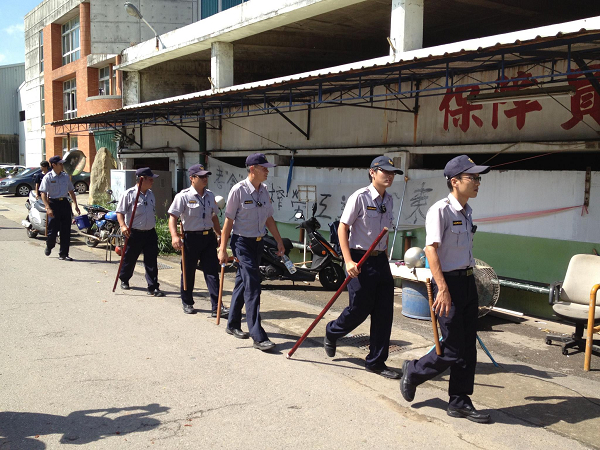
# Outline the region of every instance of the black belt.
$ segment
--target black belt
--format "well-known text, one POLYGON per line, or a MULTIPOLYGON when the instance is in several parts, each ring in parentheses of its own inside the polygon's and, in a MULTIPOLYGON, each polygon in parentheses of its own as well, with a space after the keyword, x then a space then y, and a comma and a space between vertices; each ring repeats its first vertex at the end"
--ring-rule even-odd
POLYGON ((188 234, 194 234, 207 235, 213 231, 212 227, 211 229, 204 230, 190 231, 186 230, 185 233, 188 234))
POLYGON ((55 198, 50 198, 49 201, 58 201, 67 200, 67 197, 59 197, 55 198))
MULTIPOLYGON (((375 250, 373 251, 371 251, 370 256, 378 256, 385 253, 385 251, 381 251, 375 250)), ((356 249, 352 249, 350 250, 360 254, 363 255, 366 253, 366 250, 356 249)))
POLYGON ((147 230, 143 230, 131 228, 133 229, 130 231, 134 231, 138 233, 146 233, 154 230, 154 228, 147 230))
POLYGON ((453 270, 454 271, 443 272, 444 277, 445 276, 455 277, 462 276, 472 276, 473 274, 473 268, 469 267, 470 268, 453 270))
POLYGON ((248 237, 237 234, 235 235, 239 238, 249 239, 257 242, 261 241, 263 238, 263 236, 253 237, 248 237))

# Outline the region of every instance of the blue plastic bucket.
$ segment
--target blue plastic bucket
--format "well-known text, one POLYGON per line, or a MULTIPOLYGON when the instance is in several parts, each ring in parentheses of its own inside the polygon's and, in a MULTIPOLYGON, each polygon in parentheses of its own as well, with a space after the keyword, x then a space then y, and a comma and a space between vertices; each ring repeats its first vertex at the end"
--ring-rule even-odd
POLYGON ((87 228, 91 226, 88 215, 80 215, 82 216, 78 216, 74 219, 77 226, 80 230, 87 228))
POLYGON ((423 320, 431 320, 427 291, 425 283, 406 280, 402 280, 402 314, 406 317, 423 320))

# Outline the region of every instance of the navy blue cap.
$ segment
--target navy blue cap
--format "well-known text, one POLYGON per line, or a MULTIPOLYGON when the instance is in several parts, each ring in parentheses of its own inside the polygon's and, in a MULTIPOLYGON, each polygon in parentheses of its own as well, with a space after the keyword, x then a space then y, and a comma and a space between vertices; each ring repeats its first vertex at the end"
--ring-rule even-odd
POLYGON ((489 172, 490 168, 489 166, 479 166, 474 163, 467 155, 461 155, 450 160, 446 165, 444 171, 444 175, 448 180, 462 173, 473 174, 477 173, 482 174, 489 172))
POLYGON ((140 168, 136 170, 136 176, 139 177, 150 177, 155 178, 159 176, 152 173, 151 169, 148 167, 143 167, 145 168, 140 168))
POLYGON ((66 162, 59 156, 53 156, 48 160, 50 164, 58 164, 66 162))
POLYGON ((400 175, 404 173, 402 170, 394 167, 392 159, 386 156, 379 156, 373 160, 370 166, 371 169, 382 169, 388 171, 393 172, 400 175))
POLYGON ((203 165, 201 164, 195 164, 188 169, 188 175, 191 176, 199 176, 210 175, 213 174, 209 171, 205 170, 203 165))
POLYGON ((245 165, 248 167, 254 165, 259 165, 265 167, 276 167, 276 165, 268 162, 264 154, 260 153, 256 153, 248 156, 246 160, 245 165))

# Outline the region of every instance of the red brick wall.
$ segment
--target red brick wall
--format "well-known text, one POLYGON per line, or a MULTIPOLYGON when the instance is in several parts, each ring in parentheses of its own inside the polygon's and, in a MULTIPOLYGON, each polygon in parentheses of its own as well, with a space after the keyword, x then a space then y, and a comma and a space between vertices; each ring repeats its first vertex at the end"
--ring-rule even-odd
MULTIPOLYGON (((44 42, 45 64, 44 76, 45 88, 45 111, 47 123, 63 119, 63 82, 76 77, 77 93, 77 116, 83 116, 123 107, 121 99, 96 99, 87 101, 88 97, 99 96, 99 69, 87 67, 87 56, 91 51, 90 24, 90 8, 89 3, 81 3, 79 7, 80 19, 80 59, 62 66, 61 24, 52 24, 44 28, 44 42)), ((78 138, 78 148, 87 155, 86 170, 90 171, 96 152, 93 135, 85 131, 70 133, 78 138)), ((46 150, 47 158, 57 155, 62 156, 62 139, 64 135, 56 135, 56 129, 51 126, 46 126, 46 150)), ((120 88, 116 91, 121 94, 120 88)))

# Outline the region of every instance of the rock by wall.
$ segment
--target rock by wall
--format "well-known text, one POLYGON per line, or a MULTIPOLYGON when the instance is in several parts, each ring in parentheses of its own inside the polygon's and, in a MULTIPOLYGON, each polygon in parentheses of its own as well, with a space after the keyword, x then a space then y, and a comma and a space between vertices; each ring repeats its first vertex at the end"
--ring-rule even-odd
POLYGON ((105 192, 111 187, 111 176, 110 171, 117 168, 116 162, 109 150, 104 146, 97 151, 91 170, 91 174, 89 192, 89 204, 99 204, 106 203, 111 200, 110 196, 105 192))

